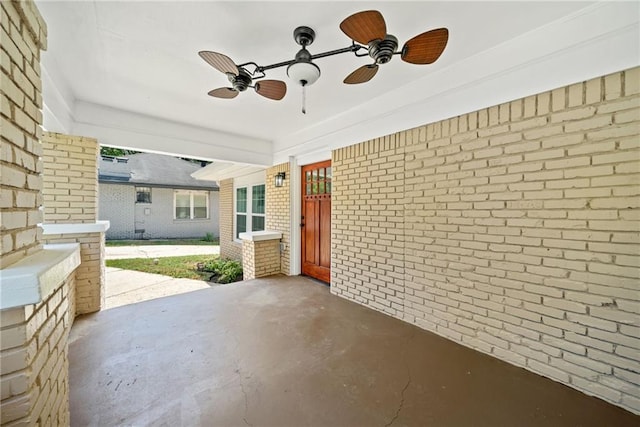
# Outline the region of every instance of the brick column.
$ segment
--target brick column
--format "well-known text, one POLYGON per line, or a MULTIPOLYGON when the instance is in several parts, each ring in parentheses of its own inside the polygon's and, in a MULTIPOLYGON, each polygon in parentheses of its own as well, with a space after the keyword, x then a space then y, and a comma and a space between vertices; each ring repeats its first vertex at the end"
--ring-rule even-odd
MULTIPOLYGON (((40 73, 40 51, 46 49, 46 25, 32 1, 7 1, 1 1, 0 65, 1 69, 0 166, 0 270, 0 281, 12 267, 26 258, 32 259, 42 256, 41 231, 37 225, 41 220, 39 208, 42 203, 41 152, 40 139, 42 135, 42 85, 40 73)), ((0 417, 3 425, 69 425, 67 337, 71 326, 69 307, 74 278, 73 269, 78 263, 73 263, 64 270, 66 277, 54 285, 39 303, 0 310, 0 323, 2 330, 0 345, 1 402, 0 417)))
POLYGON ((44 205, 44 222, 48 224, 71 223, 94 223, 98 217, 98 172, 97 161, 99 150, 97 139, 84 137, 45 132, 42 139, 42 157, 44 169, 43 174, 44 181, 42 190, 44 205))
POLYGON ((0 268, 4 268, 41 249, 40 236, 37 226, 41 218, 39 207, 41 203, 39 192, 42 186, 40 156, 41 148, 38 142, 41 136, 42 106, 40 67, 40 51, 46 48, 46 25, 32 2, 16 2, 2 1, 2 58, 0 62, 2 85, 0 126, 2 138, 0 154, 0 268))
POLYGON ((233 179, 221 180, 219 186, 219 228, 220 254, 221 258, 225 259, 242 260, 242 245, 238 243, 234 240, 233 228, 234 214, 234 205, 233 179))
POLYGON ((282 238, 282 233, 274 231, 259 231, 250 233, 241 233, 242 245, 243 276, 244 280, 247 280, 281 273, 281 263, 280 242, 282 238))
POLYGON ((10 425, 51 425, 62 426, 69 425, 68 338, 73 319, 68 306, 73 301, 74 275, 72 274, 44 300, 37 304, 7 309, 0 311, 0 324, 2 324, 1 363, 2 402, 0 406, 2 425, 17 422, 10 425))
POLYGON ((99 311, 104 305, 105 263, 104 265, 105 241, 104 230, 91 230, 90 224, 96 224, 98 217, 98 162, 99 147, 97 139, 53 133, 44 133, 42 143, 43 147, 44 181, 43 191, 44 205, 44 223, 45 233, 43 238, 46 243, 80 243, 82 262, 76 273, 75 305, 76 315, 99 311), (52 224, 68 224, 68 227, 51 227, 52 224))

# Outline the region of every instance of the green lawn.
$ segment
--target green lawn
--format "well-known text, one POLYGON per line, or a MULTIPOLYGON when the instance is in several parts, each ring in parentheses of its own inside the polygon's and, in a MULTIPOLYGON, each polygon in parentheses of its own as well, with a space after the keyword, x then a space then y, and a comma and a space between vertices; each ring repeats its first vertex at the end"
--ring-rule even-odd
POLYGON ((163 240, 107 240, 105 245, 109 247, 120 246, 135 246, 158 245, 218 245, 219 243, 217 239, 211 241, 207 241, 202 239, 167 239, 163 240))
POLYGON ((214 258, 210 255, 197 255, 193 256, 169 257, 157 258, 158 264, 154 264, 154 259, 143 258, 106 260, 107 267, 114 267, 128 270, 132 270, 169 276, 176 278, 186 278, 207 281, 212 274, 211 272, 198 272, 195 265, 200 262, 205 262, 214 258))

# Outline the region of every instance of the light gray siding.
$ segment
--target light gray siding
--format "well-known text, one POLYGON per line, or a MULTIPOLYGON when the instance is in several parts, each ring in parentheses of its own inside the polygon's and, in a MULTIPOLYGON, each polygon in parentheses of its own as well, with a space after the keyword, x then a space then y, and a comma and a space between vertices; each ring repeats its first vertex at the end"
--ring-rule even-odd
POLYGON ((135 185, 125 185, 100 183, 99 188, 99 203, 100 219, 111 221, 111 226, 106 235, 106 239, 132 239, 141 236, 133 233, 137 229, 145 229, 143 237, 147 239, 180 238, 201 238, 210 233, 217 238, 219 234, 219 214, 218 191, 209 191, 209 218, 198 220, 174 220, 174 189, 168 188, 151 187, 151 203, 135 203, 135 185))
POLYGON ((125 185, 109 184, 99 183, 99 198, 98 211, 100 220, 110 220, 110 227, 106 233, 106 239, 134 239, 134 218, 135 214, 134 210, 135 204, 135 187, 130 185, 125 185))

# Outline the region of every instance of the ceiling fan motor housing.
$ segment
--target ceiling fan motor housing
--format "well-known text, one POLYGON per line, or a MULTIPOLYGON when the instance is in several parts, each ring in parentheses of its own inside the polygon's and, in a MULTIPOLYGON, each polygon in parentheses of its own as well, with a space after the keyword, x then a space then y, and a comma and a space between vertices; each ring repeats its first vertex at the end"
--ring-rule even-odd
POLYGON ((239 75, 236 76, 232 74, 227 74, 229 80, 236 91, 241 92, 245 91, 251 84, 252 80, 249 74, 243 69, 239 67, 239 75))
POLYGON ((390 61, 398 46, 398 41, 396 37, 392 35, 387 34, 384 40, 374 40, 368 43, 368 51, 370 56, 374 59, 377 64, 384 64, 390 61))

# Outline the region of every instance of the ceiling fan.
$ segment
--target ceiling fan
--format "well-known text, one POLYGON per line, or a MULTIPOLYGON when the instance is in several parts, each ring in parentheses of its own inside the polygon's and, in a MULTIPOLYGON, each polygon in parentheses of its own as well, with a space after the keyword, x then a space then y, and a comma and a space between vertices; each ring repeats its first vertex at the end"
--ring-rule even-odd
POLYGON ((226 75, 232 87, 222 87, 209 91, 208 95, 219 98, 228 99, 235 98, 239 93, 244 91, 248 88, 252 88, 259 94, 267 98, 275 100, 280 100, 286 95, 286 84, 278 80, 264 80, 257 82, 252 87, 253 79, 262 78, 259 76, 253 78, 253 74, 244 67, 253 63, 242 64, 238 67, 228 56, 219 53, 208 51, 202 51, 198 53, 203 59, 213 67, 226 75))
POLYGON ((403 61, 414 64, 430 64, 436 61, 445 49, 448 39, 448 31, 445 27, 425 32, 418 35, 406 42, 401 50, 397 52, 398 42, 396 37, 387 33, 385 20, 380 12, 372 10, 356 13, 346 18, 340 25, 341 29, 353 42, 368 46, 368 55, 374 60, 373 64, 365 65, 357 69, 344 79, 344 84, 357 84, 366 82, 372 79, 378 71, 379 64, 385 64, 391 60, 393 55, 400 54, 403 61))
POLYGON ((378 71, 379 65, 388 63, 398 53, 403 61, 414 64, 430 64, 436 61, 445 49, 448 39, 448 29, 441 28, 421 33, 405 43, 400 51, 397 51, 398 41, 396 37, 387 33, 385 20, 380 12, 373 10, 356 13, 344 19, 340 25, 341 30, 352 40, 352 45, 348 47, 312 55, 306 48, 315 40, 315 32, 311 28, 304 26, 297 27, 294 31, 294 40, 302 47, 292 60, 261 66, 252 61, 237 65, 228 57, 220 53, 200 50, 199 55, 210 65, 227 76, 231 86, 218 88, 208 92, 209 96, 226 99, 234 98, 240 93, 251 87, 260 95, 273 100, 280 100, 286 95, 287 87, 283 81, 275 80, 260 80, 266 77, 265 71, 281 67, 287 66, 287 75, 303 87, 303 105, 302 112, 305 113, 305 87, 314 83, 320 76, 320 69, 312 60, 343 53, 352 52, 359 57, 369 56, 374 62, 358 68, 343 80, 345 84, 357 84, 366 82, 372 79, 378 71), (358 54, 361 49, 366 49, 368 53, 358 54))

